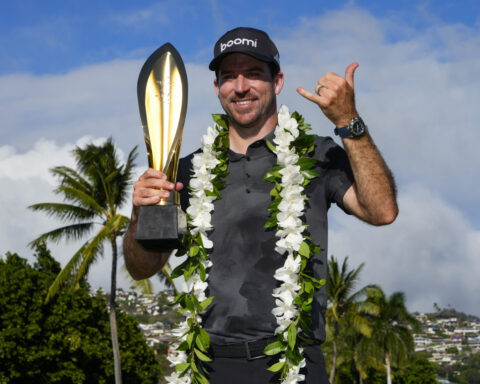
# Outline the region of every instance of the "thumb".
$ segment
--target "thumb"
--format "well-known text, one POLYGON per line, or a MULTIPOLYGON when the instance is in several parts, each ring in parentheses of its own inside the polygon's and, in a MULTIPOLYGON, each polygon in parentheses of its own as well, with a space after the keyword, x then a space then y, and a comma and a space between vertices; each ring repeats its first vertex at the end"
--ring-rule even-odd
POLYGON ((183 189, 184 186, 183 183, 179 182, 176 182, 175 185, 174 189, 175 191, 179 191, 183 189))
POLYGON ((345 73, 345 79, 349 85, 353 88, 354 88, 354 73, 357 68, 358 68, 359 64, 356 62, 354 62, 347 67, 345 73))

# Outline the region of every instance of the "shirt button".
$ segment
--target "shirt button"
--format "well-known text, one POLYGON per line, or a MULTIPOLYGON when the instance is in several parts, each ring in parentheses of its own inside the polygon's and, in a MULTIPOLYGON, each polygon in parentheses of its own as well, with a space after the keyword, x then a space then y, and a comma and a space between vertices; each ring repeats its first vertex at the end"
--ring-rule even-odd
POLYGON ((246 191, 247 195, 248 194, 251 192, 250 189, 247 188, 246 191))
POLYGON ((246 173, 246 177, 249 178, 250 178, 251 175, 248 173, 246 173))

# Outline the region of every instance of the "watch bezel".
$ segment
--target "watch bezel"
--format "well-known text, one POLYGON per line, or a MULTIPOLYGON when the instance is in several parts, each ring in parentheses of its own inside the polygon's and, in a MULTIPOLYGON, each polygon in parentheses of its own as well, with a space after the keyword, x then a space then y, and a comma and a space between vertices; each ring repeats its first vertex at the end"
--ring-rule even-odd
POLYGON ((363 121, 360 117, 355 117, 350 120, 348 127, 349 135, 350 138, 355 138, 363 136, 366 132, 366 126, 363 121))

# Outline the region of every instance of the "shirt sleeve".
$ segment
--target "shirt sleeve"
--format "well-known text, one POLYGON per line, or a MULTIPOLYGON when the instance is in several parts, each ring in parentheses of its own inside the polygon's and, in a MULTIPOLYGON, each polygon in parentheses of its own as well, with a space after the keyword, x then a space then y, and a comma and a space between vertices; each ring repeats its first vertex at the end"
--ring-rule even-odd
POLYGON ((317 148, 320 149, 320 161, 324 162, 325 170, 324 178, 325 177, 326 196, 329 202, 334 202, 343 210, 347 213, 350 214, 343 205, 343 198, 348 188, 354 183, 354 177, 348 157, 344 149, 334 142, 332 138, 328 137, 320 138, 317 139, 317 148))

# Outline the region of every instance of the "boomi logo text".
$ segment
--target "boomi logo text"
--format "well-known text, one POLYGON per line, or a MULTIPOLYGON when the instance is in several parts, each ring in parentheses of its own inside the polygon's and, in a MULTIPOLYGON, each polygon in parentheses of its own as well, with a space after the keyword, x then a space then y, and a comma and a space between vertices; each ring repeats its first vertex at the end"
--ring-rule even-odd
POLYGON ((245 38, 237 38, 233 40, 229 40, 228 42, 224 43, 220 43, 220 51, 222 52, 226 49, 233 46, 234 45, 245 45, 249 46, 249 45, 256 48, 257 46, 257 39, 254 40, 245 38))

